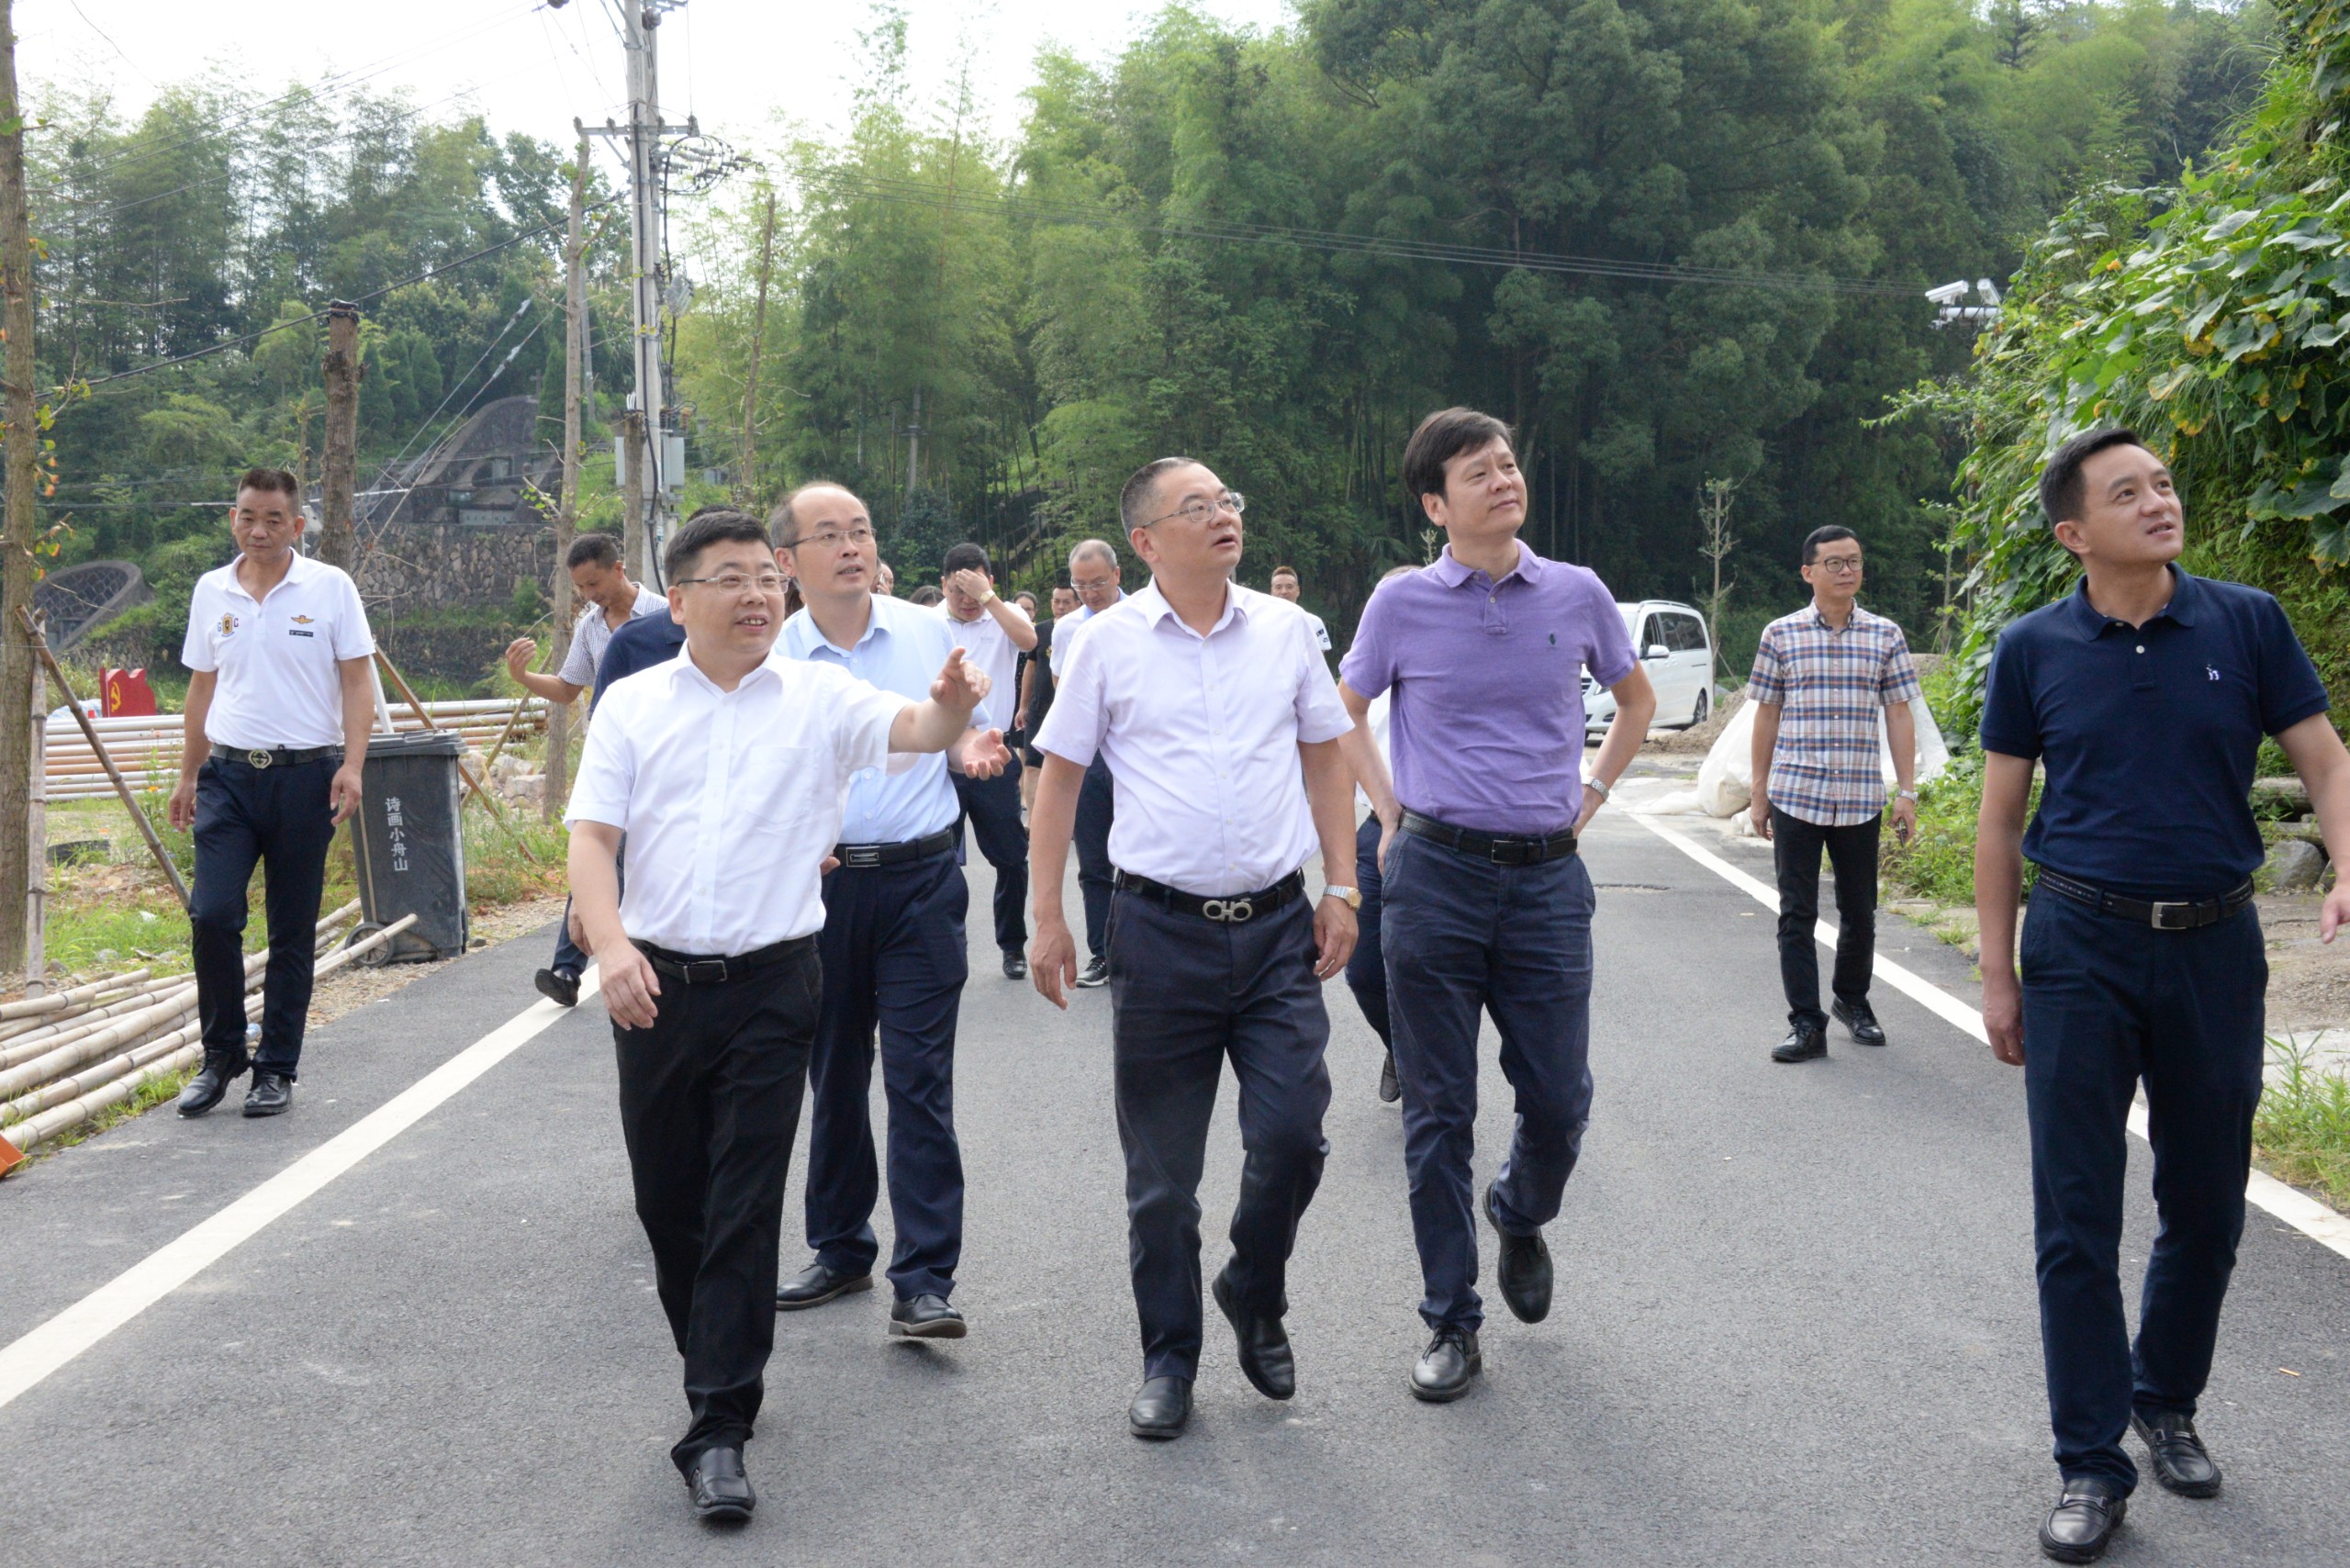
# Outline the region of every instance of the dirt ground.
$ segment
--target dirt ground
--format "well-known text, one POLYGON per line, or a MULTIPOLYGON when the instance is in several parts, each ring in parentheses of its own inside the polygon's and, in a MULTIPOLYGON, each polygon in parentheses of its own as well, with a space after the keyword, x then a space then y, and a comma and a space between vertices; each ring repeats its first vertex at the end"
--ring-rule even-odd
MULTIPOLYGON (((320 1025, 388 994, 455 959, 391 965, 369 969, 354 963, 318 982, 308 1018, 310 1026, 320 1025)), ((527 901, 471 916, 472 947, 480 949, 529 933, 561 916, 565 903, 560 897, 527 901)))

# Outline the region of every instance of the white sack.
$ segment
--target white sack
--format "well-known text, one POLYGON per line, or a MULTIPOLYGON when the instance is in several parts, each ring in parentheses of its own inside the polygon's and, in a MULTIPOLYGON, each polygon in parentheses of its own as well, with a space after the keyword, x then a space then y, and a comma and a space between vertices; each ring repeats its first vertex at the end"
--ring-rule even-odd
MULTIPOLYGON (((1662 799, 1649 809, 1656 812, 1684 812, 1694 809, 1714 817, 1729 817, 1747 809, 1751 799, 1751 756, 1754 703, 1741 703, 1710 750, 1698 773, 1694 802, 1681 790, 1662 799)), ((1947 766, 1951 756, 1933 715, 1922 697, 1909 703, 1916 729, 1916 781, 1921 785, 1938 777, 1947 766)), ((1879 729, 1881 775, 1888 793, 1897 780, 1881 716, 1879 729)))

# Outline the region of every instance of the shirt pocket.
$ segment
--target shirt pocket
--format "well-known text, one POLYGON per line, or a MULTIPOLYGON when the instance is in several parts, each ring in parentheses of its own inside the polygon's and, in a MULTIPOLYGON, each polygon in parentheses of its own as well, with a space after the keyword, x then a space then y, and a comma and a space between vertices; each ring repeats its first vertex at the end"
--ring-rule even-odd
POLYGON ((737 756, 734 779, 729 792, 733 812, 752 833, 797 839, 805 834, 822 804, 837 797, 841 781, 832 757, 818 747, 762 743, 747 746, 737 756))

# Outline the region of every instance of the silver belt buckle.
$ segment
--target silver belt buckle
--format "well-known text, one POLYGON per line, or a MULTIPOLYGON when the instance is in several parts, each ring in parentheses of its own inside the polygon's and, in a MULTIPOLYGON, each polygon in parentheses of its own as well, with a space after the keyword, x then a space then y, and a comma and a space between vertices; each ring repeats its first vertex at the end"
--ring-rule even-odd
POLYGON ((1252 918, 1254 913, 1252 901, 1247 898, 1232 899, 1208 899, 1203 901, 1202 914, 1210 920, 1224 923, 1245 923, 1252 918))
POLYGON ((274 758, 271 751, 263 749, 255 749, 246 753, 246 759, 249 765, 257 769, 265 769, 274 765, 274 758))
POLYGON ((2175 924, 2166 916, 2166 912, 2180 912, 2190 914, 2195 906, 2189 902, 2154 902, 2150 905, 2151 913, 2150 923, 2153 928, 2160 930, 2180 930, 2192 928, 2184 918, 2175 924))

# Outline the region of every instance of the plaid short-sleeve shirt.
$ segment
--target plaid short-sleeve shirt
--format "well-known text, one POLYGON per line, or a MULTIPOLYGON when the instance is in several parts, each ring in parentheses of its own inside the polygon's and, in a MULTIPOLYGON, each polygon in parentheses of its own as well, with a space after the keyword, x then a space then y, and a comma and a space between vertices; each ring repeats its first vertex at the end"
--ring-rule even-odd
POLYGON ((1914 700, 1920 689, 1900 626, 1855 606, 1841 632, 1826 623, 1814 605, 1769 623, 1762 634, 1747 691, 1748 700, 1781 706, 1783 712, 1766 789, 1772 805, 1800 820, 1830 827, 1863 823, 1884 811, 1886 796, 1880 766, 1880 722, 1885 706, 1914 700))

